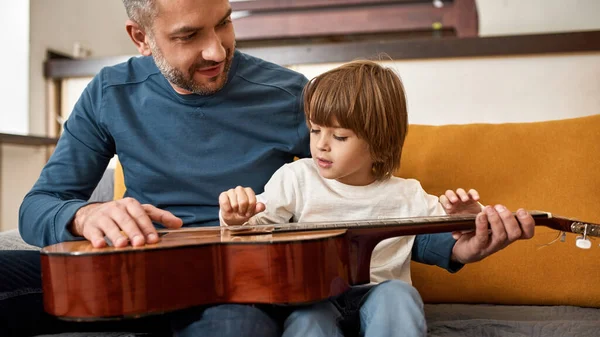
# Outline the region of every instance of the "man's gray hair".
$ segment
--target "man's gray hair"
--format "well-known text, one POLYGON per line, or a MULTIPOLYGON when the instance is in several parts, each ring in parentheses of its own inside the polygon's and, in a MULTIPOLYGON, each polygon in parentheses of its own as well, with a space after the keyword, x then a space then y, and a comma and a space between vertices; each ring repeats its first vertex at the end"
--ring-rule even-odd
POLYGON ((137 23, 143 27, 147 29, 152 27, 152 22, 156 15, 155 0, 123 0, 124 5, 128 16, 131 20, 137 23))

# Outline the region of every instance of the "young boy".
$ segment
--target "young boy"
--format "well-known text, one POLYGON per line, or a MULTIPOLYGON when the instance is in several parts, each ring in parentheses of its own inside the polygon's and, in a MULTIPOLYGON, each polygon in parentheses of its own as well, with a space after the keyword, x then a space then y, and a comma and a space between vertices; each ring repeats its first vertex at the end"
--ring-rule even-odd
MULTIPOLYGON (((476 191, 450 191, 442 198, 444 207, 436 197, 426 193, 418 181, 392 176, 399 168, 402 149, 408 125, 405 95, 400 78, 391 70, 370 61, 354 61, 327 72, 309 81, 304 92, 304 105, 307 123, 310 130, 310 146, 312 158, 301 159, 280 168, 265 186, 264 192, 256 197, 252 189, 239 186, 222 193, 219 198, 221 225, 231 225, 326 221, 345 221, 361 219, 431 216, 459 213, 477 213, 481 211, 476 191)), ((294 311, 285 322, 283 336, 287 337, 286 328, 295 325, 294 332, 301 324, 305 336, 343 336, 341 325, 357 327, 360 320, 360 334, 366 336, 389 336, 396 331, 404 336, 424 336, 426 332, 422 301, 411 283, 409 266, 414 235, 385 239, 374 249, 371 260, 371 281, 378 285, 358 287, 330 301, 325 301, 294 311)))

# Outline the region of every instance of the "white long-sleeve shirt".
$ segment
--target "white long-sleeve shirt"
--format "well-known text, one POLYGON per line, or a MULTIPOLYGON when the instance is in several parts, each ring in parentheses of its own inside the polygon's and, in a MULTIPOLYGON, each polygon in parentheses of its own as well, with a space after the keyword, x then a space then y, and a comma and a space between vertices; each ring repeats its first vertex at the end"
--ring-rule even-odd
MULTIPOLYGON (((249 219, 248 224, 262 224, 296 222, 344 221, 442 215, 446 214, 437 197, 426 193, 417 180, 394 177, 384 181, 377 181, 365 186, 353 186, 344 184, 332 179, 326 179, 320 176, 318 169, 310 157, 283 166, 274 174, 266 185, 263 193, 257 196, 257 200, 266 204, 266 210, 249 219)), ((371 281, 377 283, 390 279, 398 279, 410 283, 410 259, 414 236, 403 236, 387 239, 379 243, 373 251, 371 259, 371 281)), ((226 224, 221 220, 222 226, 226 224)))

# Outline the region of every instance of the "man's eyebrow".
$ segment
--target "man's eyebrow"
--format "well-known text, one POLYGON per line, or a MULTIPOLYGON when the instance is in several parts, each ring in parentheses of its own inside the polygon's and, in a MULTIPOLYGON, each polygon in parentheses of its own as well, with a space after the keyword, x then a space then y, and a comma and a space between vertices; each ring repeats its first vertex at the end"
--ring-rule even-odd
MULTIPOLYGON (((204 27, 184 26, 177 28, 169 34, 172 35, 176 35, 180 34, 191 33, 203 30, 204 27)), ((225 16, 220 20, 219 19, 219 23, 221 23, 231 16, 232 12, 232 11, 231 7, 229 9, 225 16)))
POLYGON ((180 27, 171 32, 170 35, 177 35, 186 33, 190 33, 198 31, 202 29, 201 27, 185 26, 181 26, 183 27, 180 27))
POLYGON ((223 16, 219 22, 220 23, 224 21, 229 17, 231 16, 232 12, 232 8, 230 7, 226 14, 226 15, 223 16))

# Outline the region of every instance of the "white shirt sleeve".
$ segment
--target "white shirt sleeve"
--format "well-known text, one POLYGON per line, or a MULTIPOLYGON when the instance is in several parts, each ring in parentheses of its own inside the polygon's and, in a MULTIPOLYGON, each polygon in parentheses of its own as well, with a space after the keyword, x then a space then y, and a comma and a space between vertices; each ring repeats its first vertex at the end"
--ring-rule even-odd
POLYGON ((426 193, 425 196, 427 204, 428 210, 428 216, 442 216, 447 215, 447 214, 444 208, 440 202, 438 197, 431 195, 426 193))
POLYGON ((251 225, 265 224, 286 223, 290 222, 296 212, 298 194, 301 193, 298 180, 294 171, 289 168, 287 164, 277 170, 265 186, 264 192, 257 196, 257 201, 263 202, 266 206, 265 211, 257 214, 247 222, 251 225))

